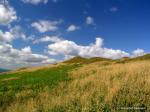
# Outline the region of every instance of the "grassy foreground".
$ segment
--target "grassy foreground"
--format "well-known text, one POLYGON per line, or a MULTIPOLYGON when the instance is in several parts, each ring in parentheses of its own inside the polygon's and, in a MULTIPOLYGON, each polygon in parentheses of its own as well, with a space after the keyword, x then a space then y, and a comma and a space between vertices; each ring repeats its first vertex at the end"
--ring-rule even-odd
POLYGON ((68 63, 66 62, 62 65, 51 67, 47 67, 36 70, 30 71, 25 70, 17 72, 0 75, 0 111, 3 112, 149 112, 150 110, 150 60, 139 60, 123 62, 107 60, 103 59, 104 60, 92 61, 89 63, 77 63, 70 61, 68 63))

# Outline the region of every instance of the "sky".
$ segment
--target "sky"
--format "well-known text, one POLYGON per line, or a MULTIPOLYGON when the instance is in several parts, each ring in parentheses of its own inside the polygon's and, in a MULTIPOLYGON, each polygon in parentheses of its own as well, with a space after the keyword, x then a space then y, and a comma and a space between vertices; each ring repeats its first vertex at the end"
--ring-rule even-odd
POLYGON ((36 66, 54 63, 69 59, 76 56, 86 57, 84 58, 99 57, 117 59, 124 57, 134 57, 141 56, 145 54, 149 53, 150 49, 149 45, 150 39, 150 0, 0 0, 0 68, 13 69, 20 68, 18 67, 36 66))

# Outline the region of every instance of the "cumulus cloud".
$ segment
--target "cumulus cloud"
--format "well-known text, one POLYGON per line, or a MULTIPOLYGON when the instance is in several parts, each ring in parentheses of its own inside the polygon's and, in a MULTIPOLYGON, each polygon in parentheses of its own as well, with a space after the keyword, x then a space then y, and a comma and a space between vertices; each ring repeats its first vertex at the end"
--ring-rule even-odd
POLYGON ((39 31, 39 32, 43 33, 49 31, 56 31, 58 29, 58 25, 61 24, 62 20, 56 21, 49 21, 45 20, 41 20, 37 22, 34 22, 30 25, 33 27, 39 31))
POLYGON ((86 24, 89 25, 94 25, 95 23, 94 22, 94 18, 90 16, 89 16, 87 17, 86 18, 86 24))
POLYGON ((6 5, 0 4, 0 25, 7 25, 12 22, 16 20, 17 18, 16 12, 13 7, 12 7, 7 3, 6 5))
POLYGON ((28 54, 32 53, 31 48, 32 47, 28 46, 26 47, 21 49, 21 53, 22 52, 26 54, 28 54))
POLYGON ((139 49, 139 48, 135 50, 132 52, 132 57, 136 57, 145 55, 146 54, 144 50, 143 49, 139 49))
POLYGON ((45 64, 53 63, 57 60, 53 59, 52 59, 47 56, 39 54, 32 53, 32 51, 30 47, 31 46, 28 46, 20 50, 13 48, 13 46, 9 44, 5 43, 1 44, 0 45, 0 67, 5 68, 13 69, 18 67, 33 66, 45 64))
POLYGON ((12 41, 14 38, 13 34, 10 32, 4 32, 0 31, 0 40, 1 44, 3 42, 12 42, 12 41))
POLYGON ((127 52, 119 50, 117 50, 106 48, 103 47, 103 39, 98 37, 97 39, 96 37, 96 41, 93 45, 93 43, 87 46, 85 46, 79 45, 72 41, 66 40, 58 42, 48 45, 49 53, 51 55, 63 55, 65 57, 79 56, 84 57, 102 57, 107 58, 116 59, 129 56, 129 54, 127 52))
POLYGON ((57 36, 45 36, 39 39, 34 40, 33 42, 34 44, 46 42, 59 42, 63 40, 63 39, 57 36))
POLYGON ((27 38, 27 37, 20 26, 17 25, 11 28, 10 29, 10 33, 16 38, 22 38, 24 40, 28 39, 27 38))
POLYGON ((77 30, 81 28, 75 25, 71 25, 67 28, 67 32, 72 32, 77 30))
POLYGON ((20 26, 16 25, 16 26, 10 28, 10 30, 5 32, 1 31, 0 32, 0 42, 3 43, 1 42, 6 42, 10 43, 11 42, 15 39, 20 38, 24 40, 33 40, 33 37, 31 36, 26 36, 26 34, 25 34, 20 26))
POLYGON ((46 4, 48 3, 48 0, 21 0, 25 3, 29 3, 35 5, 37 5, 41 3, 46 4))
POLYGON ((33 66, 40 65, 44 64, 53 63, 57 60, 53 59, 52 59, 45 55, 33 53, 30 46, 28 46, 19 50, 20 49, 16 49, 10 44, 14 39, 21 38, 25 40, 29 38, 22 32, 21 27, 17 26, 10 28, 10 30, 5 32, 0 31, 0 62, 0 69, 1 67, 4 68, 13 69, 18 67, 33 66))

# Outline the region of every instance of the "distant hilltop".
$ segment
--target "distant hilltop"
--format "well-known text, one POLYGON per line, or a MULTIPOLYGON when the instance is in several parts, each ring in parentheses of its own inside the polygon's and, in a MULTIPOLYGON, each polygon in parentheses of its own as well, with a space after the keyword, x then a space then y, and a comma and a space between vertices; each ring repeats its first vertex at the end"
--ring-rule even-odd
POLYGON ((9 70, 1 68, 0 69, 0 73, 9 71, 9 70))

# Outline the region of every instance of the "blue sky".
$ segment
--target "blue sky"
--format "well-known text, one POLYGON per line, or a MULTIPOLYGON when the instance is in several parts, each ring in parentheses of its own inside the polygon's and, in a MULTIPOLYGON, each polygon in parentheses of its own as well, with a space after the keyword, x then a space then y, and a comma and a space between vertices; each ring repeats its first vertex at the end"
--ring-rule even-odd
POLYGON ((6 1, 5 5, 1 3, 4 1, 0 0, 0 51, 1 55, 0 56, 1 60, 0 65, 1 68, 7 68, 11 69, 19 67, 28 66, 33 66, 46 64, 64 60, 78 55, 84 57, 102 57, 115 59, 128 56, 132 57, 139 56, 144 54, 149 53, 150 29, 150 6, 149 8, 150 2, 149 0, 4 0, 6 1), (6 63, 5 65, 2 63, 6 63))

